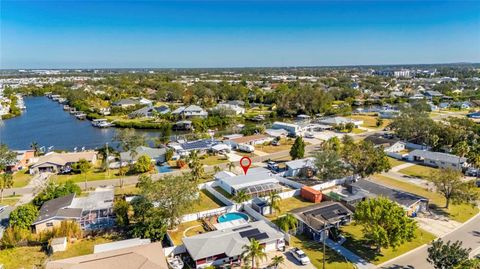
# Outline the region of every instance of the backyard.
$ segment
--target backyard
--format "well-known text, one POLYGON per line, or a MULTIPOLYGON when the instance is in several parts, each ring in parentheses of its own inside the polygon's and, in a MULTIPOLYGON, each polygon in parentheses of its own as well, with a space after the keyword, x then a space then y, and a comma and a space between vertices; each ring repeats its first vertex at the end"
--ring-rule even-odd
POLYGON ((429 199, 430 208, 437 214, 448 215, 450 218, 459 222, 464 222, 469 219, 479 211, 479 209, 468 204, 451 204, 447 210, 445 207, 445 198, 441 195, 435 192, 422 188, 422 187, 381 175, 376 175, 372 177, 376 182, 397 189, 409 192, 425 197, 429 199))
POLYGON ((89 254, 93 253, 93 245, 111 242, 111 240, 100 237, 92 239, 83 239, 71 244, 68 244, 67 250, 63 252, 58 252, 54 254, 49 258, 41 246, 23 247, 17 247, 0 251, 0 263, 6 268, 34 268, 35 265, 42 266, 48 259, 53 260, 63 259, 76 256, 89 254))
POLYGON ((228 158, 224 157, 226 156, 218 155, 213 155, 211 156, 206 156, 205 158, 201 157, 200 158, 200 163, 204 165, 216 165, 228 162, 228 158))
POLYGON ((388 157, 388 160, 392 168, 393 167, 398 166, 406 163, 406 162, 398 160, 394 158, 390 157, 388 157))
POLYGON ((189 209, 188 213, 194 213, 208 210, 218 208, 223 206, 225 205, 209 192, 204 189, 199 192, 200 195, 199 200, 194 203, 193 206, 189 209))
POLYGON ((347 241, 342 245, 346 248, 354 252, 361 257, 376 265, 380 264, 422 245, 431 242, 435 237, 435 236, 419 228, 415 231, 416 238, 409 242, 403 244, 395 249, 391 248, 385 249, 384 247, 379 254, 375 249, 369 247, 369 243, 363 238, 362 226, 352 223, 342 227, 342 235, 346 237, 347 241))
POLYGON ((118 169, 112 169, 108 171, 108 173, 99 168, 92 168, 91 170, 84 174, 74 174, 56 175, 52 175, 49 180, 59 183, 63 183, 69 180, 71 180, 74 182, 84 182, 86 177, 88 182, 89 181, 93 181, 111 179, 117 179, 119 178, 118 173, 118 169))
POLYGON ((205 232, 202 225, 201 221, 196 220, 194 221, 186 222, 179 224, 176 230, 168 231, 168 234, 172 240, 175 245, 179 245, 183 244, 182 239, 184 236, 184 232, 187 231, 186 236, 191 236, 200 233, 205 232))
POLYGON ((290 149, 294 142, 294 140, 289 138, 284 138, 280 139, 280 145, 276 146, 271 145, 271 144, 266 145, 260 144, 262 145, 256 145, 255 148, 260 151, 268 153, 272 153, 286 150, 290 150, 290 149))
POLYGON ((438 169, 431 167, 419 165, 415 165, 399 170, 399 173, 401 173, 409 176, 421 178, 426 179, 430 176, 432 172, 437 171, 438 169))
POLYGON ((378 128, 376 124, 378 116, 374 115, 363 114, 361 115, 352 115, 346 118, 348 118, 357 120, 361 120, 364 122, 361 126, 363 127, 377 129, 382 129, 386 127, 390 122, 390 120, 386 119, 383 120, 383 124, 379 127, 378 128))
POLYGON ((267 216, 266 217, 271 220, 275 219, 279 216, 289 212, 291 210, 308 206, 313 204, 313 203, 304 199, 300 197, 294 197, 296 196, 289 198, 280 200, 279 204, 280 208, 280 212, 274 212, 274 213, 267 216))

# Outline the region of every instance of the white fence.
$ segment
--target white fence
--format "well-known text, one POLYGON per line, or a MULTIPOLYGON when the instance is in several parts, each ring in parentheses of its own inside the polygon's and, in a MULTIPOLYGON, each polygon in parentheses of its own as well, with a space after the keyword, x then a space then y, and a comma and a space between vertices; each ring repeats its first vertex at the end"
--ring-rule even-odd
POLYGON ((310 187, 316 190, 322 191, 320 190, 326 189, 339 185, 344 184, 348 177, 347 178, 337 179, 326 182, 312 186, 310 187))
POLYGON ((274 177, 277 179, 282 183, 287 185, 295 189, 300 189, 305 185, 300 183, 299 183, 283 177, 281 176, 277 177, 274 177))
POLYGON ((285 199, 290 198, 294 196, 299 196, 300 194, 300 189, 296 189, 298 190, 293 190, 285 192, 279 193, 279 196, 282 198, 280 199, 285 199))
POLYGON ((219 200, 223 203, 228 206, 230 205, 234 205, 235 203, 230 200, 220 193, 213 188, 215 186, 215 182, 209 182, 205 184, 204 184, 207 191, 208 191, 213 195, 219 200))
POLYGON ((238 211, 238 208, 242 207, 240 206, 242 205, 237 205, 233 205, 227 206, 214 209, 210 210, 203 211, 190 214, 189 214, 182 216, 181 223, 186 222, 198 220, 204 218, 211 217, 217 215, 223 214, 225 213, 238 211))
POLYGON ((186 252, 186 249, 184 245, 182 244, 183 245, 169 247, 163 248, 164 254, 167 258, 169 256, 173 256, 181 254, 186 252))

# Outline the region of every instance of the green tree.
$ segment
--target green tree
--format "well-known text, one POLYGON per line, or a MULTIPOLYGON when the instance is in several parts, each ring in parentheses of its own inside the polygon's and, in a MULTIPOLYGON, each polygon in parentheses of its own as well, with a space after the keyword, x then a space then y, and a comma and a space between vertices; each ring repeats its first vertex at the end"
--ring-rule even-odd
POLYGON ((449 240, 446 244, 440 239, 433 241, 431 245, 428 249, 428 256, 427 261, 432 264, 435 269, 453 269, 457 268, 468 261, 470 249, 463 248, 461 242, 459 241, 452 243, 449 240))
POLYGON ((325 151, 333 151, 337 153, 339 153, 341 150, 341 142, 339 138, 337 137, 333 137, 329 139, 322 144, 322 149, 325 151))
POLYGON ((201 178, 202 178, 204 174, 204 170, 203 166, 200 161, 200 159, 196 150, 195 150, 191 152, 187 159, 187 162, 191 171, 191 175, 192 173, 191 179, 196 182, 199 182, 201 178))
POLYGON ((475 190, 475 185, 471 182, 465 182, 462 180, 462 176, 461 172, 451 169, 441 169, 433 172, 429 177, 429 181, 431 181, 435 186, 436 191, 442 195, 443 195, 446 200, 445 208, 449 208, 450 202, 459 203, 473 203, 478 200, 478 194, 475 190))
POLYGON ((376 127, 381 127, 383 125, 384 121, 382 118, 377 118, 376 123, 376 127))
POLYGON ((256 240, 255 239, 251 239, 249 245, 247 245, 243 246, 243 251, 242 256, 245 261, 250 260, 251 260, 252 268, 258 267, 260 260, 266 259, 266 254, 262 245, 256 240))
POLYGON ((5 171, 7 168, 9 166, 17 162, 16 161, 17 154, 14 152, 9 150, 7 145, 3 144, 0 144, 0 171, 5 171))
POLYGON ((3 173, 0 178, 0 202, 3 201, 3 195, 4 189, 8 189, 12 187, 14 182, 12 174, 8 173, 3 173))
POLYGON ((345 130, 349 133, 351 133, 355 127, 356 126, 352 123, 350 122, 346 124, 345 125, 345 130))
POLYGON ((170 148, 168 149, 167 150, 165 154, 165 159, 166 161, 170 161, 172 158, 174 154, 174 150, 170 148))
POLYGON ((303 137, 297 137, 294 142, 290 150, 290 155, 293 160, 303 158, 305 153, 305 144, 302 138, 303 137))
POLYGON ((395 248, 405 242, 412 240, 415 236, 415 231, 417 227, 415 221, 407 216, 403 208, 387 198, 379 197, 378 198, 370 199, 360 202, 357 206, 354 215, 355 223, 362 225, 363 231, 365 238, 371 241, 379 252, 382 247, 386 248, 391 247, 395 248))
POLYGON ((275 209, 275 211, 279 212, 281 211, 280 204, 281 198, 277 191, 271 191, 268 196, 268 204, 270 207, 270 212, 273 213, 275 209))
POLYGON ((113 139, 114 141, 118 141, 123 151, 130 151, 135 150, 138 146, 143 146, 147 143, 146 142, 145 136, 140 134, 136 133, 134 129, 130 128, 126 129, 120 129, 116 131, 116 134, 113 139))
POLYGON ((276 269, 278 269, 280 265, 284 264, 285 260, 284 256, 280 256, 276 255, 277 256, 272 257, 271 261, 270 266, 272 266, 276 269))
POLYGON ((315 165, 318 170, 316 175, 324 180, 328 180, 341 178, 347 175, 349 171, 345 164, 342 160, 340 155, 336 151, 332 150, 324 150, 315 153, 314 158, 315 156, 315 165))
POLYGON ((130 204, 126 201, 123 199, 119 199, 115 201, 114 207, 113 209, 116 216, 116 223, 121 227, 128 227, 129 223, 129 214, 130 204))
POLYGON ((80 171, 80 173, 84 175, 85 185, 85 191, 87 188, 87 172, 92 168, 92 164, 85 159, 80 159, 74 166, 74 168, 80 171))
POLYGON ((288 233, 293 230, 295 231, 297 229, 298 225, 298 221, 296 217, 292 214, 290 213, 288 213, 283 216, 279 218, 278 219, 279 227, 284 231, 288 233))
POLYGON ((38 209, 32 204, 27 204, 18 207, 11 212, 10 214, 10 218, 9 220, 10 226, 15 227, 22 229, 30 229, 31 226, 34 222, 38 216, 38 209))
POLYGON ((172 126, 170 123, 166 122, 167 123, 162 123, 159 129, 159 134, 156 141, 157 143, 157 145, 162 145, 167 143, 170 141, 170 137, 172 132, 172 126))
POLYGON ((242 203, 247 201, 252 198, 251 197, 251 196, 247 194, 245 190, 239 190, 235 195, 233 198, 234 201, 238 203, 242 203))
POLYGON ((460 157, 464 157, 469 153, 470 149, 470 148, 467 142, 466 141, 462 141, 458 143, 457 143, 453 149, 453 152, 460 157))
POLYGON ((385 172, 390 170, 391 166, 385 153, 382 147, 376 148, 371 142, 363 141, 357 144, 353 142, 348 142, 348 144, 344 144, 342 151, 342 157, 345 162, 350 166, 354 173, 360 175, 364 177, 378 173, 385 172))
POLYGON ((232 169, 235 168, 235 164, 233 162, 229 162, 227 165, 230 172, 231 172, 232 169))
POLYGON ((146 155, 141 155, 134 164, 133 167, 133 171, 136 173, 145 173, 151 171, 153 168, 152 162, 150 157, 146 155))
POLYGON ((52 182, 48 183, 47 187, 34 198, 32 202, 38 209, 42 206, 44 202, 73 193, 77 195, 81 194, 81 190, 79 186, 72 181, 68 180, 66 182, 59 184, 52 182))

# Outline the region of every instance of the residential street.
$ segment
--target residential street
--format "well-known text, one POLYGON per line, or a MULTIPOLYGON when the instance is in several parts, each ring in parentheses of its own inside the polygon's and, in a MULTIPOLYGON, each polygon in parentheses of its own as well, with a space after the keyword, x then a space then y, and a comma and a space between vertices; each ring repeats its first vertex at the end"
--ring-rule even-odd
MULTIPOLYGON (((441 238, 445 241, 449 240, 454 241, 459 240, 463 242, 463 247, 470 248, 474 251, 480 247, 480 214, 477 214, 476 216, 467 222, 462 226, 449 234, 441 238)), ((390 269, 423 269, 434 268, 426 261, 427 255, 428 257, 427 250, 428 246, 423 246, 407 254, 396 259, 390 261, 379 267, 379 268, 390 269)))

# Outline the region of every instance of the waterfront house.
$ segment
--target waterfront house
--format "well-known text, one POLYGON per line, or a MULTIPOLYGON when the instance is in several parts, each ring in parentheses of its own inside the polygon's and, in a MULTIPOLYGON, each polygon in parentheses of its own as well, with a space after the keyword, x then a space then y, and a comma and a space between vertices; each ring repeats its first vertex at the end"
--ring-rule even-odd
POLYGON ((211 110, 214 111, 219 112, 224 111, 228 114, 235 115, 241 115, 245 113, 245 108, 241 107, 237 105, 225 103, 220 103, 222 104, 218 104, 211 110))
POLYGON ((82 152, 74 152, 62 153, 50 152, 43 156, 39 157, 37 162, 30 167, 30 174, 40 173, 47 172, 55 173, 67 171, 71 171, 71 165, 83 159, 84 159, 93 164, 97 161, 97 151, 84 151, 82 152))
POLYGON ((212 139, 201 139, 199 140, 191 141, 179 143, 171 143, 167 146, 171 148, 172 148, 178 153, 182 156, 188 155, 191 151, 196 151, 201 154, 203 154, 207 152, 212 149, 213 146, 220 143, 219 141, 212 139))
POLYGON ((226 144, 231 145, 232 148, 237 148, 239 144, 257 145, 272 141, 273 139, 274 138, 267 135, 259 134, 254 134, 256 135, 245 136, 235 137, 228 139, 223 142, 226 144))
POLYGON ((297 218, 299 223, 296 231, 315 241, 322 241, 324 236, 328 236, 328 230, 332 228, 338 228, 342 225, 348 224, 352 219, 353 212, 338 202, 328 201, 309 206, 292 210, 291 213, 297 218))
POLYGON ((46 269, 117 269, 168 269, 168 267, 162 246, 160 242, 155 242, 157 243, 144 244, 97 253, 47 262, 46 269))
POLYGON ((16 159, 15 163, 12 164, 7 166, 7 171, 15 172, 23 169, 26 168, 34 162, 35 158, 35 151, 33 150, 15 150, 14 153, 16 153, 16 159))
POLYGON ((112 226, 113 224, 113 207, 114 193, 113 188, 97 188, 94 192, 90 192, 87 197, 80 197, 76 198, 75 194, 71 194, 47 201, 42 206, 40 210, 39 215, 33 224, 36 233, 51 229, 60 225, 63 220, 70 220, 78 222, 83 230, 94 230, 112 226))
POLYGON ((452 154, 438 152, 434 152, 426 150, 414 150, 410 152, 408 158, 410 161, 419 162, 425 165, 442 168, 448 168, 453 169, 460 170, 468 165, 466 158, 457 156, 452 154))
POLYGON ((183 106, 179 107, 173 111, 172 110, 172 115, 183 118, 202 117, 206 117, 208 116, 208 112, 207 112, 200 107, 196 105, 192 105, 188 106, 183 106))
POLYGON ((188 254, 194 262, 195 268, 204 268, 212 265, 219 267, 223 265, 242 264, 242 255, 245 246, 250 244, 250 240, 255 239, 263 246, 264 252, 272 252, 285 249, 285 241, 284 234, 273 228, 261 219, 260 221, 252 222, 238 226, 214 231, 183 238, 183 244, 188 254))
POLYGON ((237 194, 240 191, 245 191, 249 195, 253 197, 263 196, 268 194, 271 192, 278 192, 282 190, 279 179, 276 178, 270 171, 266 169, 261 167, 255 168, 249 168, 247 175, 237 175, 230 172, 223 171, 218 173, 214 176, 217 183, 222 189, 233 196, 237 194))
POLYGON ((325 118, 318 120, 318 123, 333 126, 344 125, 350 123, 354 124, 354 125, 357 129, 361 124, 362 126, 363 122, 362 120, 358 120, 341 117, 329 117, 325 118))
POLYGON ((140 104, 137 100, 130 98, 126 98, 128 99, 122 99, 118 101, 112 103, 112 107, 114 107, 127 108, 135 106, 140 104))
POLYGON ((146 106, 146 107, 141 108, 132 112, 128 115, 130 119, 131 118, 140 118, 144 117, 145 118, 149 118, 153 117, 155 113, 161 114, 165 114, 171 111, 170 110, 167 106, 154 107, 150 106, 146 106))

